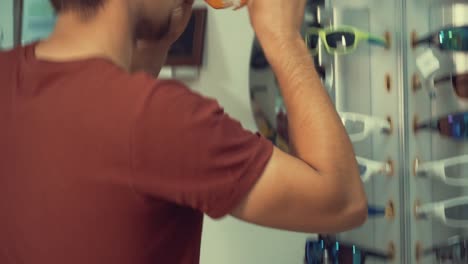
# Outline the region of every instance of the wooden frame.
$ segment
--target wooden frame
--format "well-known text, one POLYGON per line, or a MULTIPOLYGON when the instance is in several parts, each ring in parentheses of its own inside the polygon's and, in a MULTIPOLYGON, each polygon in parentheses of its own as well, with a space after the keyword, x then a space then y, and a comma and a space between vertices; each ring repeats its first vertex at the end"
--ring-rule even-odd
POLYGON ((14 27, 14 46, 18 46, 22 45, 21 41, 22 37, 23 11, 23 1, 25 0, 14 0, 14 27))
POLYGON ((203 64, 204 44, 205 38, 206 26, 207 8, 195 8, 193 11, 192 17, 185 31, 177 41, 173 45, 169 52, 165 65, 170 66, 195 66, 199 67, 203 64))

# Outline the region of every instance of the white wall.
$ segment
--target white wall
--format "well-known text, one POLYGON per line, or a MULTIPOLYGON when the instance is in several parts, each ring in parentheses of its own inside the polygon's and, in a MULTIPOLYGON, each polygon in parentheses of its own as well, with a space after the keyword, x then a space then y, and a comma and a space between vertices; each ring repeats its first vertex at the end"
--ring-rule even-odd
POLYGON ((0 31, 4 31, 3 32, 3 40, 0 39, 0 49, 4 49, 11 48, 13 45, 13 10, 13 0, 0 0, 0 31))
MULTIPOLYGON (((188 83, 193 89, 211 97, 215 97, 230 115, 240 121, 246 129, 257 130, 251 113, 248 90, 249 84, 249 64, 251 47, 254 35, 250 25, 246 10, 234 11, 228 10, 218 11, 210 10, 208 14, 205 65, 198 80, 188 83)), ((278 231, 259 227, 244 223, 232 218, 227 218, 221 221, 216 221, 206 218, 203 235, 201 258, 201 264, 290 264, 303 263, 305 239, 310 235, 278 231)))

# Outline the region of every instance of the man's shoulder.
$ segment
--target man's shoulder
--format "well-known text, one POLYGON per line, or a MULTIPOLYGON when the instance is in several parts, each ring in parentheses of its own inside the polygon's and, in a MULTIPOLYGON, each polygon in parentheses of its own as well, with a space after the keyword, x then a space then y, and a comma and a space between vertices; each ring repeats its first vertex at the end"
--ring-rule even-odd
POLYGON ((150 89, 152 93, 178 95, 197 95, 187 85, 182 82, 178 80, 172 79, 158 79, 157 77, 145 72, 130 73, 123 70, 112 64, 109 74, 114 77, 109 76, 102 78, 107 80, 111 79, 114 85, 118 85, 126 87, 135 88, 142 89, 140 88, 145 88, 150 89))
POLYGON ((200 121, 212 118, 217 118, 219 114, 223 114, 224 110, 216 99, 204 96, 200 93, 189 88, 187 85, 180 81, 176 80, 156 80, 151 87, 150 94, 145 98, 144 111, 153 115, 157 113, 163 113, 164 117, 162 118, 169 118, 177 122, 192 120, 191 122, 200 121))
POLYGON ((0 65, 1 63, 6 64, 11 64, 19 59, 19 56, 18 56, 22 48, 23 47, 16 47, 16 48, 5 50, 1 50, 0 48, 0 65))
POLYGON ((207 97, 198 92, 193 90, 183 82, 178 80, 170 79, 158 79, 154 81, 152 86, 152 90, 156 98, 164 97, 172 101, 173 103, 178 102, 184 102, 188 108, 191 106, 193 107, 197 105, 209 103, 210 104, 217 103, 215 99, 207 97))

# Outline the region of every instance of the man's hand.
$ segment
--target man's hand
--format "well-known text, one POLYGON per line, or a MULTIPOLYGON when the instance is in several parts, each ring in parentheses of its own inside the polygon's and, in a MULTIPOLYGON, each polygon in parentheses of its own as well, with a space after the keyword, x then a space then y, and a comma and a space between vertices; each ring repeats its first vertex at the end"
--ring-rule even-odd
POLYGON ((166 59, 170 47, 181 35, 184 31, 191 17, 194 0, 185 0, 182 4, 172 10, 170 18, 171 24, 168 32, 162 39, 156 40, 137 40, 134 51, 133 52, 131 68, 131 72, 144 71, 152 75, 158 75, 166 59))

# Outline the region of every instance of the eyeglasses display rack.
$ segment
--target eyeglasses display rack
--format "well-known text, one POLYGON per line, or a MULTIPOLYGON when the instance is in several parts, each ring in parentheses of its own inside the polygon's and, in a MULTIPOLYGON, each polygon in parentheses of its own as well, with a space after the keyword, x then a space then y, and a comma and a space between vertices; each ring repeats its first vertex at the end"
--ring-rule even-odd
MULTIPOLYGON (((385 1, 381 0, 326 0, 308 2, 303 31, 304 39, 316 63, 316 68, 336 107, 353 143, 369 203, 369 219, 362 227, 340 234, 319 234, 306 242, 305 263, 342 263, 422 263, 468 263, 468 51, 468 1, 415 0, 385 1)), ((250 88, 254 115, 260 131, 282 149, 288 151, 287 114, 274 76, 256 41, 251 61, 250 88)))
MULTIPOLYGON (((408 192, 407 207, 409 224, 408 262, 413 263, 468 263, 466 244, 460 247, 447 248, 445 253, 440 250, 431 251, 436 245, 457 244, 448 240, 457 240, 456 235, 463 239, 468 227, 466 223, 456 227, 433 214, 425 215, 421 214, 421 209, 427 204, 446 201, 468 195, 468 187, 464 187, 460 182, 453 184, 440 178, 428 177, 424 174, 436 174, 434 169, 425 173, 421 173, 421 167, 438 161, 455 158, 468 153, 466 134, 458 136, 448 131, 414 131, 414 126, 423 121, 446 117, 447 123, 457 117, 448 115, 468 110, 468 101, 457 95, 451 81, 435 85, 434 81, 441 77, 468 71, 468 36, 462 37, 452 30, 456 27, 468 25, 468 1, 415 1, 406 2, 406 34, 405 49, 407 50, 405 62, 407 76, 405 86, 407 102, 406 106, 407 116, 407 140, 408 146, 407 159, 409 170, 406 177, 408 192), (431 44, 415 45, 429 35, 431 44), (465 42, 465 50, 457 51, 457 45, 449 45, 449 41, 460 46, 465 42), (446 46, 441 48, 436 45, 446 46)), ((439 173, 446 176, 455 175, 458 180, 468 179, 468 164, 466 160, 454 166, 439 165, 439 173)), ((453 217, 468 220, 468 207, 462 203, 455 214, 449 215, 445 220, 453 217)), ((459 128, 464 130, 466 122, 461 122, 459 128)), ((468 85, 468 79, 464 79, 464 86, 468 85)), ((444 211, 443 203, 439 210, 444 211)), ((468 29, 463 34, 468 35, 468 29)))
MULTIPOLYGON (((360 4, 354 1, 327 1, 324 6, 317 6, 320 11, 320 24, 326 27, 333 27, 338 29, 344 25, 359 28, 359 30, 380 38, 386 42, 385 48, 362 40, 353 52, 342 55, 335 55, 326 53, 322 55, 332 61, 333 65, 335 81, 331 90, 339 113, 343 112, 364 115, 373 118, 368 121, 361 118, 350 120, 342 116, 346 128, 353 142, 356 156, 384 164, 389 169, 382 169, 364 184, 368 198, 369 206, 379 206, 387 209, 384 215, 374 215, 370 209, 367 223, 362 227, 352 231, 337 235, 338 240, 345 242, 350 242, 365 248, 386 252, 390 259, 367 258, 365 263, 385 263, 389 262, 400 263, 402 243, 401 230, 402 216, 400 211, 401 205, 400 187, 401 141, 398 129, 402 114, 399 107, 401 95, 398 86, 398 80, 402 77, 399 68, 399 58, 400 48, 398 44, 400 26, 394 22, 397 15, 398 3, 391 1, 374 1, 364 4, 360 4), (361 129, 370 125, 370 120, 379 120, 382 124, 381 128, 376 127, 373 132, 364 139, 359 141, 353 141, 353 134, 361 129), (376 10, 386 10, 386 12, 376 12, 376 10)), ((359 165, 369 167, 367 163, 361 163, 358 158, 359 165)))

